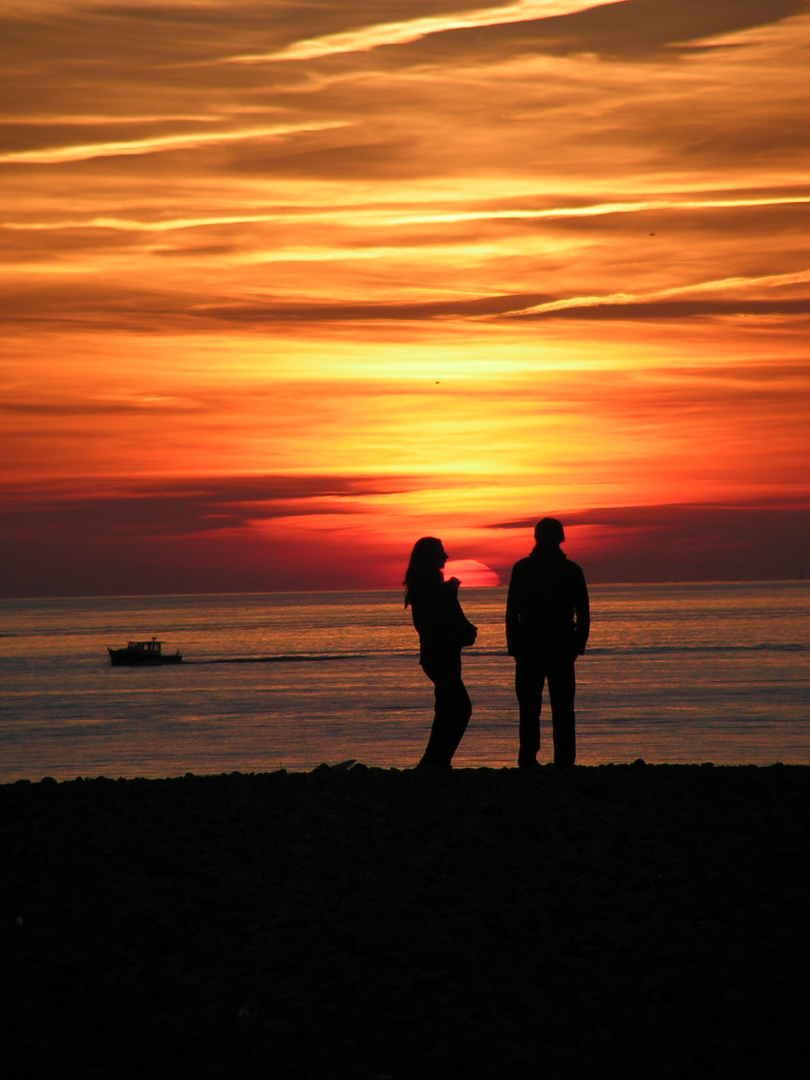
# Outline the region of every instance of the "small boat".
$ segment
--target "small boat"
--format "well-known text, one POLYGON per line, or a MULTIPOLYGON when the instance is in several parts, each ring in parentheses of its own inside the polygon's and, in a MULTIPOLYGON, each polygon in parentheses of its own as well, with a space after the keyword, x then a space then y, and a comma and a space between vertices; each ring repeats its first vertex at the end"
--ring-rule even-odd
POLYGON ((130 641, 125 648, 113 649, 108 647, 108 651, 112 665, 122 665, 133 666, 171 664, 181 663, 183 659, 179 651, 173 654, 162 654, 162 642, 153 637, 150 641, 130 641))

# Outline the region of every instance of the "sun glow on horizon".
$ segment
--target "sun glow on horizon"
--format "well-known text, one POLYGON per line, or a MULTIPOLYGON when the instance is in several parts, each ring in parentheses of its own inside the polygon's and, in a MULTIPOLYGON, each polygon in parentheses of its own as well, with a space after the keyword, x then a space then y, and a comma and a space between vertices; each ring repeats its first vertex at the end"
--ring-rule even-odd
POLYGON ((464 559, 456 560, 450 559, 446 564, 444 574, 446 581, 453 577, 458 579, 462 587, 495 587, 502 584, 498 574, 485 564, 473 559, 464 559))

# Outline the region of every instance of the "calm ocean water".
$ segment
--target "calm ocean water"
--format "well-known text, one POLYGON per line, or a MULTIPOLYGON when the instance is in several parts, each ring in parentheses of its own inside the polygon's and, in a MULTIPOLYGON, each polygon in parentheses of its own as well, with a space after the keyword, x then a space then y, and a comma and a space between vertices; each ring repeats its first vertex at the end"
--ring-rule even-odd
MULTIPOLYGON (((374 592, 0 601, 0 779, 91 776, 159 777, 194 772, 305 770, 350 758, 381 766, 411 767, 420 757, 431 722, 432 688, 417 665, 416 636, 399 592, 374 592), (105 648, 154 635, 162 639, 166 651, 182 650, 187 663, 155 669, 112 668, 105 648)), ((793 583, 593 586, 593 630, 588 653, 577 664, 578 761, 583 764, 632 761, 737 764, 810 763, 810 582, 793 583)), ((461 767, 514 765, 517 745, 512 660, 506 655, 503 628, 505 588, 461 590, 464 611, 480 627, 477 647, 465 651, 464 675, 474 706, 472 722, 454 762, 461 767)), ((541 760, 550 760, 550 732, 544 716, 541 760)))

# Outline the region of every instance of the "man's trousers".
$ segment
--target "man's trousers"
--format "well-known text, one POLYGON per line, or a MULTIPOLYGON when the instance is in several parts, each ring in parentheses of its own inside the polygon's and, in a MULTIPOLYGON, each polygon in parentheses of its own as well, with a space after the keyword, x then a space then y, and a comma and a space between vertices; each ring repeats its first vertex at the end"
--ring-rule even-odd
POLYGON ((552 718, 552 734, 554 750, 554 764, 560 766, 572 766, 576 757, 575 714, 574 703, 576 686, 575 671, 575 658, 564 654, 537 654, 516 658, 515 686, 519 707, 520 726, 519 731, 520 743, 518 764, 522 766, 532 765, 540 748, 540 718, 544 685, 547 681, 552 718))

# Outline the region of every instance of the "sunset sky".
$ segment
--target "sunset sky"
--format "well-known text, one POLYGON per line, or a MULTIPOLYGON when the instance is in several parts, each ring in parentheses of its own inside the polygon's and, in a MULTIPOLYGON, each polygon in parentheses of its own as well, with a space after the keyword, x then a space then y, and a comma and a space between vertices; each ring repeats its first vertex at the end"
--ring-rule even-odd
POLYGON ((604 4, 542 0, 475 6, 472 0, 341 2, 0 0, 0 270, 2 462, 0 481, 0 596, 26 596, 398 586, 414 539, 439 535, 453 558, 481 562, 506 582, 512 562, 530 550, 533 521, 552 513, 566 523, 567 549, 592 581, 792 578, 810 569, 810 4, 800 0, 630 0, 604 4))

